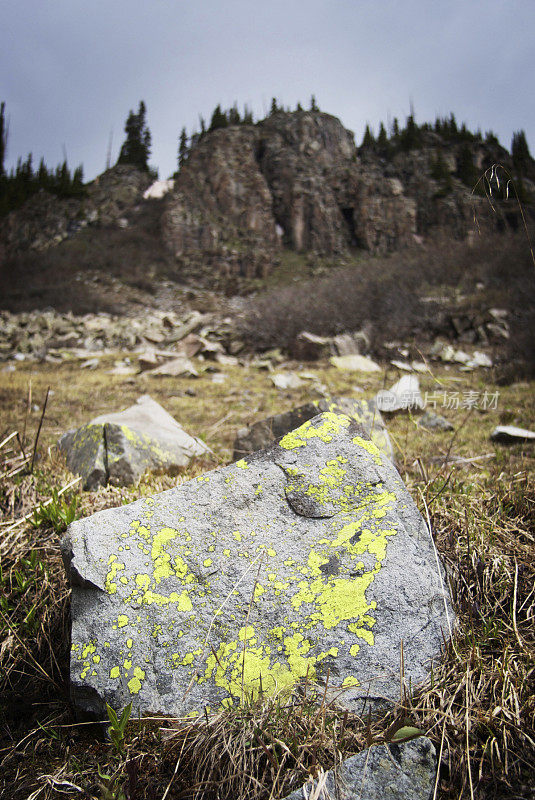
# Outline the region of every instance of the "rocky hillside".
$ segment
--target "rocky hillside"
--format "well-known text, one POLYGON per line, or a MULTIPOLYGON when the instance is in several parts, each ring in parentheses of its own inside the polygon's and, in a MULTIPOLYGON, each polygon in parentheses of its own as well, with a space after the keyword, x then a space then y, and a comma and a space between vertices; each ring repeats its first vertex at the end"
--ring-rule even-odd
MULTIPOLYGON (((50 268, 50 249, 85 233, 84 251, 103 252, 98 242, 113 229, 113 253, 100 264, 98 255, 92 267, 116 274, 112 261, 122 259, 121 269, 142 271, 151 279, 156 249, 160 263, 165 262, 165 277, 189 278, 214 288, 240 287, 248 278, 265 279, 285 249, 318 257, 340 258, 356 253, 384 254, 408 248, 437 233, 464 240, 475 228, 474 213, 479 227, 516 227, 519 217, 514 201, 500 202, 495 189, 493 210, 485 197, 471 191, 470 174, 476 179, 497 162, 513 172, 512 159, 493 137, 444 135, 427 126, 418 130, 418 141, 378 142, 356 148, 354 137, 336 117, 317 111, 276 112, 257 124, 233 125, 206 133, 191 148, 172 189, 162 201, 142 199, 151 179, 131 166, 116 166, 87 186, 85 198, 60 200, 42 192, 0 221, 0 264, 21 253, 48 250, 47 264, 50 268), (159 219, 151 228, 151 238, 136 244, 134 264, 131 246, 126 257, 121 257, 121 239, 141 225, 147 213, 159 219), (468 146, 469 180, 463 171, 468 146)), ((522 188, 528 201, 535 189, 531 174, 525 177, 522 188)), ((24 262, 10 272, 25 273, 24 262)))

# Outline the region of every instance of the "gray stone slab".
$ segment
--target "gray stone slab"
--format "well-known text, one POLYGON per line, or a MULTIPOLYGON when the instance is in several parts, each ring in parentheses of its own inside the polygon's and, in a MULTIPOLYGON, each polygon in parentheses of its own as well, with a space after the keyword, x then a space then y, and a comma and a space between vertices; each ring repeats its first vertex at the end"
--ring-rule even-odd
POLYGON ((393 464, 365 435, 362 428, 347 415, 324 412, 283 437, 278 444, 224 468, 209 472, 170 491, 72 523, 61 547, 73 587, 71 677, 72 699, 79 710, 101 715, 105 700, 118 709, 132 700, 136 714, 164 712, 181 716, 234 703, 259 692, 288 694, 306 677, 322 691, 326 682, 343 706, 362 713, 366 704, 394 701, 399 695, 400 648, 403 641, 405 680, 415 686, 427 677, 432 661, 440 658, 443 637, 448 635, 451 614, 429 532, 393 464))
POLYGON ((436 752, 432 743, 427 737, 419 737, 408 742, 400 744, 376 745, 344 761, 336 770, 328 771, 321 780, 306 783, 302 788, 286 796, 283 800, 303 800, 312 796, 317 800, 430 800, 433 792, 436 775, 436 752))
POLYGON ((148 395, 142 395, 136 404, 123 411, 106 414, 97 417, 81 428, 67 432, 58 441, 59 448, 65 453, 67 465, 72 472, 82 476, 84 489, 93 490, 110 482, 116 485, 128 485, 138 479, 145 471, 166 469, 172 471, 186 466, 193 457, 207 452, 208 448, 203 442, 187 434, 177 421, 148 395))
POLYGON ((499 443, 510 444, 521 442, 531 442, 535 441, 535 432, 515 426, 497 426, 491 434, 491 439, 499 443))

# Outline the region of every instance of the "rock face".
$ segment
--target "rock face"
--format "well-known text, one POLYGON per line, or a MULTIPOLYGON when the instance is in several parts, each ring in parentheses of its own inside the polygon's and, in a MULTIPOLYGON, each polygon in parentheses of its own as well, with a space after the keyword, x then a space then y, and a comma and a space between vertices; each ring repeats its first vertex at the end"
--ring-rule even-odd
POLYGON ((374 402, 358 399, 333 397, 314 401, 287 412, 264 419, 238 431, 234 444, 233 461, 237 460, 265 448, 274 441, 301 425, 321 412, 331 412, 348 415, 363 427, 367 435, 389 459, 393 460, 393 448, 385 425, 380 413, 374 402))
POLYGON ((314 789, 320 792, 319 799, 332 798, 339 800, 396 800, 430 800, 434 787, 436 768, 436 752, 432 743, 427 737, 421 737, 401 744, 377 745, 346 760, 334 771, 327 771, 322 791, 317 781, 291 793, 283 800, 303 800, 303 797, 311 796, 314 789))
POLYGON ((73 700, 78 709, 100 715, 105 700, 118 709, 133 700, 135 713, 158 712, 180 715, 239 702, 245 694, 289 692, 304 678, 321 689, 325 682, 347 708, 361 711, 366 703, 387 702, 398 697, 400 645, 403 640, 405 680, 415 686, 428 675, 432 659, 439 659, 443 636, 447 636, 451 616, 428 530, 393 465, 348 416, 326 412, 305 423, 267 450, 183 484, 176 489, 72 523, 61 547, 73 587, 71 678, 73 700))
POLYGON ((148 174, 128 165, 117 165, 108 170, 86 186, 87 196, 81 199, 60 199, 46 192, 40 192, 29 199, 22 207, 0 220, 0 240, 5 248, 5 254, 26 250, 44 250, 77 233, 80 229, 92 224, 111 225, 119 225, 124 213, 142 200, 143 192, 151 182, 148 174))
POLYGON ((83 427, 67 432, 58 440, 58 446, 66 455, 67 465, 71 471, 82 476, 84 489, 93 490, 108 483, 119 485, 127 485, 132 483, 148 470, 164 469, 170 471, 186 466, 193 457, 207 452, 208 448, 203 442, 188 435, 183 429, 160 405, 147 395, 142 395, 135 405, 121 412, 105 414, 94 419, 83 427))
POLYGON ((374 252, 384 252, 409 245, 416 230, 416 207, 414 201, 406 197, 400 184, 376 175, 372 181, 364 174, 358 161, 352 134, 333 116, 318 112, 275 113, 255 126, 234 126, 209 133, 194 147, 179 174, 163 220, 163 233, 168 246, 183 266, 191 266, 201 256, 217 270, 228 276, 264 277, 282 244, 301 252, 314 251, 324 254, 344 253, 350 245, 357 245, 374 252))

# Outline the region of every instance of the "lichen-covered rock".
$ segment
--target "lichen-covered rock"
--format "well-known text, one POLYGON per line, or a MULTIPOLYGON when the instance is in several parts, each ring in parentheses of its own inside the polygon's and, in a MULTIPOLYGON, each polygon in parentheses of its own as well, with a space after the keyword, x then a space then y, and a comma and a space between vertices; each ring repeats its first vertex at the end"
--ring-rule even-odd
POLYGON ((148 470, 162 470, 173 471, 188 464, 192 457, 200 455, 208 451, 207 445, 192 437, 157 403, 147 395, 142 395, 133 406, 121 412, 105 414, 96 418, 81 428, 69 431, 59 439, 58 446, 66 455, 67 465, 72 472, 83 476, 83 488, 92 490, 110 483, 117 485, 127 485, 132 483, 148 470))
MULTIPOLYGON (((335 798, 339 800, 418 800, 430 800, 436 777, 436 753, 432 742, 426 737, 420 737, 401 744, 376 745, 346 760, 335 770, 327 772, 324 779, 323 790, 319 789, 319 798, 335 798)), ((314 789, 318 790, 318 780, 305 785, 307 794, 301 788, 286 796, 285 800, 303 800, 303 797, 311 796, 314 789)))
POLYGON ((321 412, 331 412, 348 415, 363 427, 367 435, 388 458, 393 460, 393 448, 383 419, 373 400, 369 401, 362 399, 332 397, 332 398, 313 401, 286 412, 259 421, 248 427, 238 431, 234 444, 233 460, 237 460, 266 447, 272 442, 298 427, 321 412))
POLYGON ((301 681, 329 687, 346 707, 361 711, 366 703, 394 700, 399 694, 400 647, 403 642, 405 680, 415 686, 426 678, 448 632, 448 604, 429 532, 395 468, 349 416, 327 412, 308 421, 265 451, 196 478, 170 491, 72 523, 61 547, 73 587, 71 677, 72 699, 79 710, 100 714, 105 700, 117 708, 133 700, 135 713, 154 712, 182 715, 239 702, 245 696, 290 692, 301 681))

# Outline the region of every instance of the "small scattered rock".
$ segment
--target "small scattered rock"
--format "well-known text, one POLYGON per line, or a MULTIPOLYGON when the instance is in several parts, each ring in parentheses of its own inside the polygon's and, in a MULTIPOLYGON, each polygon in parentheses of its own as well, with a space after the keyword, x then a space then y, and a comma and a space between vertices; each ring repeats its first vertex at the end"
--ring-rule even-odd
POLYGON ((150 376, 173 377, 185 376, 186 377, 198 377, 199 374, 190 360, 186 357, 180 356, 169 361, 163 364, 158 367, 147 372, 145 374, 150 376))
POLYGON ((369 349, 369 340, 364 332, 354 334, 346 333, 335 336, 332 341, 335 352, 337 356, 357 355, 361 354, 361 349, 369 349))
POLYGON ((426 411, 418 421, 418 425, 423 428, 433 431, 437 430, 446 431, 450 431, 454 429, 453 425, 444 417, 431 411, 426 411))
POLYGON ((429 800, 432 794, 436 777, 437 762, 435 749, 430 739, 421 736, 410 741, 398 744, 392 743, 373 746, 342 762, 335 771, 329 771, 322 777, 320 786, 318 780, 309 782, 299 789, 286 796, 283 800, 302 800, 307 797, 332 798, 339 800, 408 800, 429 800))
POLYGON ((380 366, 372 360, 362 355, 354 354, 356 355, 334 356, 330 358, 330 363, 337 368, 343 370, 367 372, 367 373, 380 372, 382 371, 380 366))
POLYGON ((389 390, 381 390, 377 393, 376 398, 377 407, 382 411, 391 413, 402 410, 417 410, 422 409, 424 405, 420 390, 419 381, 416 375, 404 375, 401 379, 394 384, 389 390))
POLYGON ((318 336, 309 332, 303 331, 295 338, 291 348, 291 354, 293 358, 297 360, 310 361, 318 360, 329 357, 331 352, 330 343, 330 339, 325 337, 318 336))
POLYGON ((276 387, 281 390, 290 390, 300 388, 303 384, 302 380, 294 373, 287 372, 285 373, 278 373, 271 376, 271 380, 276 387))
POLYGON ((144 371, 156 368, 159 364, 159 360, 154 350, 148 350, 138 355, 138 364, 141 371, 144 371))
POLYGON ((239 360, 234 356, 228 355, 224 353, 221 352, 217 353, 215 358, 216 362, 223 366, 235 366, 239 365, 239 360))
POLYGON ((59 439, 58 446, 66 455, 67 465, 72 472, 82 476, 84 489, 93 490, 110 482, 116 485, 127 485, 133 483, 147 470, 164 469, 172 472, 187 465, 193 456, 201 455, 209 450, 203 442, 188 435, 174 418, 169 415, 161 406, 148 395, 144 395, 137 400, 136 404, 121 412, 105 414, 97 417, 81 428, 69 431, 59 439))
POLYGON ((491 440, 501 443, 508 444, 512 444, 516 442, 528 442, 535 441, 535 432, 515 426, 497 426, 491 435, 491 440))
POLYGON ((407 362, 403 362, 398 360, 393 359, 390 363, 394 366, 403 371, 410 372, 414 371, 412 365, 407 362))

